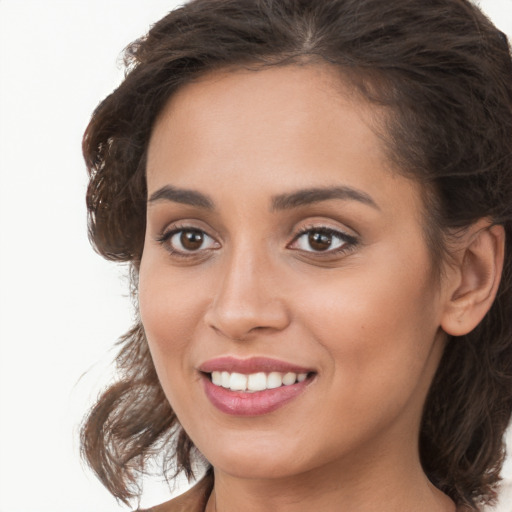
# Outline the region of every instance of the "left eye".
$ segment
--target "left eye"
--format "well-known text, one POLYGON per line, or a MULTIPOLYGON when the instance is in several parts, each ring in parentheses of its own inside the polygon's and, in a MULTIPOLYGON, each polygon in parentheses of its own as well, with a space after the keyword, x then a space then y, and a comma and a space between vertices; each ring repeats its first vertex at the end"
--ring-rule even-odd
POLYGON ((328 229, 311 229, 298 235, 294 241, 291 247, 308 252, 332 252, 345 246, 346 244, 350 245, 354 242, 353 237, 337 231, 328 229))
POLYGON ((187 253, 196 252, 202 250, 215 248, 217 246, 217 242, 203 231, 196 229, 181 229, 168 234, 165 238, 170 250, 179 253, 187 253))

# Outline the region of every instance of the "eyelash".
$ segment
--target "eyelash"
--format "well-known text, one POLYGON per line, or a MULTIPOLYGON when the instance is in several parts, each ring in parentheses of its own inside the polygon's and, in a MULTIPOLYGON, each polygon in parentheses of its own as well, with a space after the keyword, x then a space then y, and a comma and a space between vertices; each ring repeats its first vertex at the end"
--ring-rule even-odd
MULTIPOLYGON (((358 239, 354 236, 348 234, 338 230, 322 226, 307 226, 299 231, 293 238, 293 239, 286 247, 293 249, 292 245, 297 243, 303 236, 313 233, 324 235, 337 239, 343 243, 340 246, 333 249, 321 250, 311 250, 295 249, 308 254, 313 254, 317 257, 327 257, 342 254, 351 250, 358 244, 358 239)), ((215 249, 210 248, 188 251, 178 250, 173 247, 170 242, 174 236, 180 233, 191 232, 199 233, 217 243, 214 238, 207 234, 204 230, 190 226, 175 226, 170 230, 165 232, 155 240, 163 246, 173 256, 184 258, 198 257, 204 251, 210 251, 215 249)))
POLYGON ((196 251, 185 251, 174 249, 170 242, 174 236, 180 233, 192 232, 199 233, 215 241, 214 238, 207 234, 204 230, 190 226, 181 226, 177 225, 165 232, 155 240, 159 243, 173 256, 184 258, 198 257, 200 251, 213 250, 214 249, 200 249, 196 251))
POLYGON ((309 254, 313 254, 317 257, 327 257, 342 254, 347 252, 354 248, 358 243, 358 239, 354 236, 347 234, 342 231, 327 227, 321 226, 307 226, 299 231, 294 237, 292 241, 288 246, 289 247, 300 240, 305 235, 315 233, 328 236, 334 238, 336 238, 342 242, 340 246, 333 249, 328 249, 324 251, 303 251, 309 254))

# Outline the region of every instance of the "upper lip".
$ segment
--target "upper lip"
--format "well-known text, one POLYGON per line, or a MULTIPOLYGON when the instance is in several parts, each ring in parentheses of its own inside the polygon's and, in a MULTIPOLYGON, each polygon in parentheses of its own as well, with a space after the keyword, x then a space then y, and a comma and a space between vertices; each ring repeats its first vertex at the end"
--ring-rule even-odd
POLYGON ((242 359, 231 356, 225 356, 208 360, 199 366, 199 371, 206 373, 211 373, 214 371, 226 371, 230 373, 236 372, 243 374, 248 374, 262 372, 268 373, 273 372, 277 372, 286 373, 291 372, 298 373, 309 373, 313 371, 311 368, 308 368, 284 361, 265 357, 254 357, 242 359))

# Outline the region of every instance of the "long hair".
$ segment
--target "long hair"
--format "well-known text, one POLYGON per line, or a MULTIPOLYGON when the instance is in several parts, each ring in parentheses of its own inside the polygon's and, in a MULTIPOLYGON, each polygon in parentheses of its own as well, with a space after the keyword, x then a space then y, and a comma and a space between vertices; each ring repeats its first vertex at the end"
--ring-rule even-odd
MULTIPOLYGON (((253 69, 317 61, 330 64, 369 101, 385 107, 386 113, 381 135, 396 169, 424 185, 426 237, 435 262, 445 254, 450 232, 485 217, 506 228, 506 251, 504 272, 496 300, 481 324, 471 334, 450 339, 426 400, 419 439, 421 462, 430 480, 458 504, 474 507, 479 503, 493 501, 504 455, 503 434, 512 412, 512 62, 506 37, 470 2, 463 0, 262 0, 196 0, 170 13, 125 50, 126 76, 124 82, 98 106, 84 135, 83 151, 90 178, 87 196, 90 238, 96 250, 109 260, 130 262, 135 293, 145 231, 146 186, 145 159, 150 133, 158 113, 177 89, 212 70, 245 67, 253 69)), ((176 418, 161 389, 146 343, 143 327, 139 322, 119 340, 118 380, 102 394, 84 422, 81 435, 83 455, 112 494, 124 502, 138 494, 137 477, 151 456, 159 453, 166 472, 172 467, 191 476, 193 445, 176 418)))

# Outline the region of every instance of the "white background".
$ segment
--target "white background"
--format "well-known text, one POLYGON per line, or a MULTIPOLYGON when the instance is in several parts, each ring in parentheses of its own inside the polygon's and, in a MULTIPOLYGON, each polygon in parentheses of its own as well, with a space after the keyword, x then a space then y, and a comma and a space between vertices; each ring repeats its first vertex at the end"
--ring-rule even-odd
MULTIPOLYGON (((87 241, 85 201, 86 175, 80 152, 81 135, 95 106, 123 79, 118 60, 121 50, 180 2, 169 0, 0 0, 0 367, 0 512, 110 512, 124 510, 81 465, 78 456, 77 427, 85 410, 111 375, 108 364, 114 356, 113 341, 132 324, 131 309, 124 269, 104 261, 91 250, 87 241)), ((512 0, 481 0, 481 5, 501 29, 512 36, 512 0)), ((168 493, 164 485, 150 484, 143 502, 146 506, 165 500, 168 493)), ((504 475, 512 478, 512 462, 508 461, 504 475)), ((511 512, 512 496, 500 510, 511 512)))

